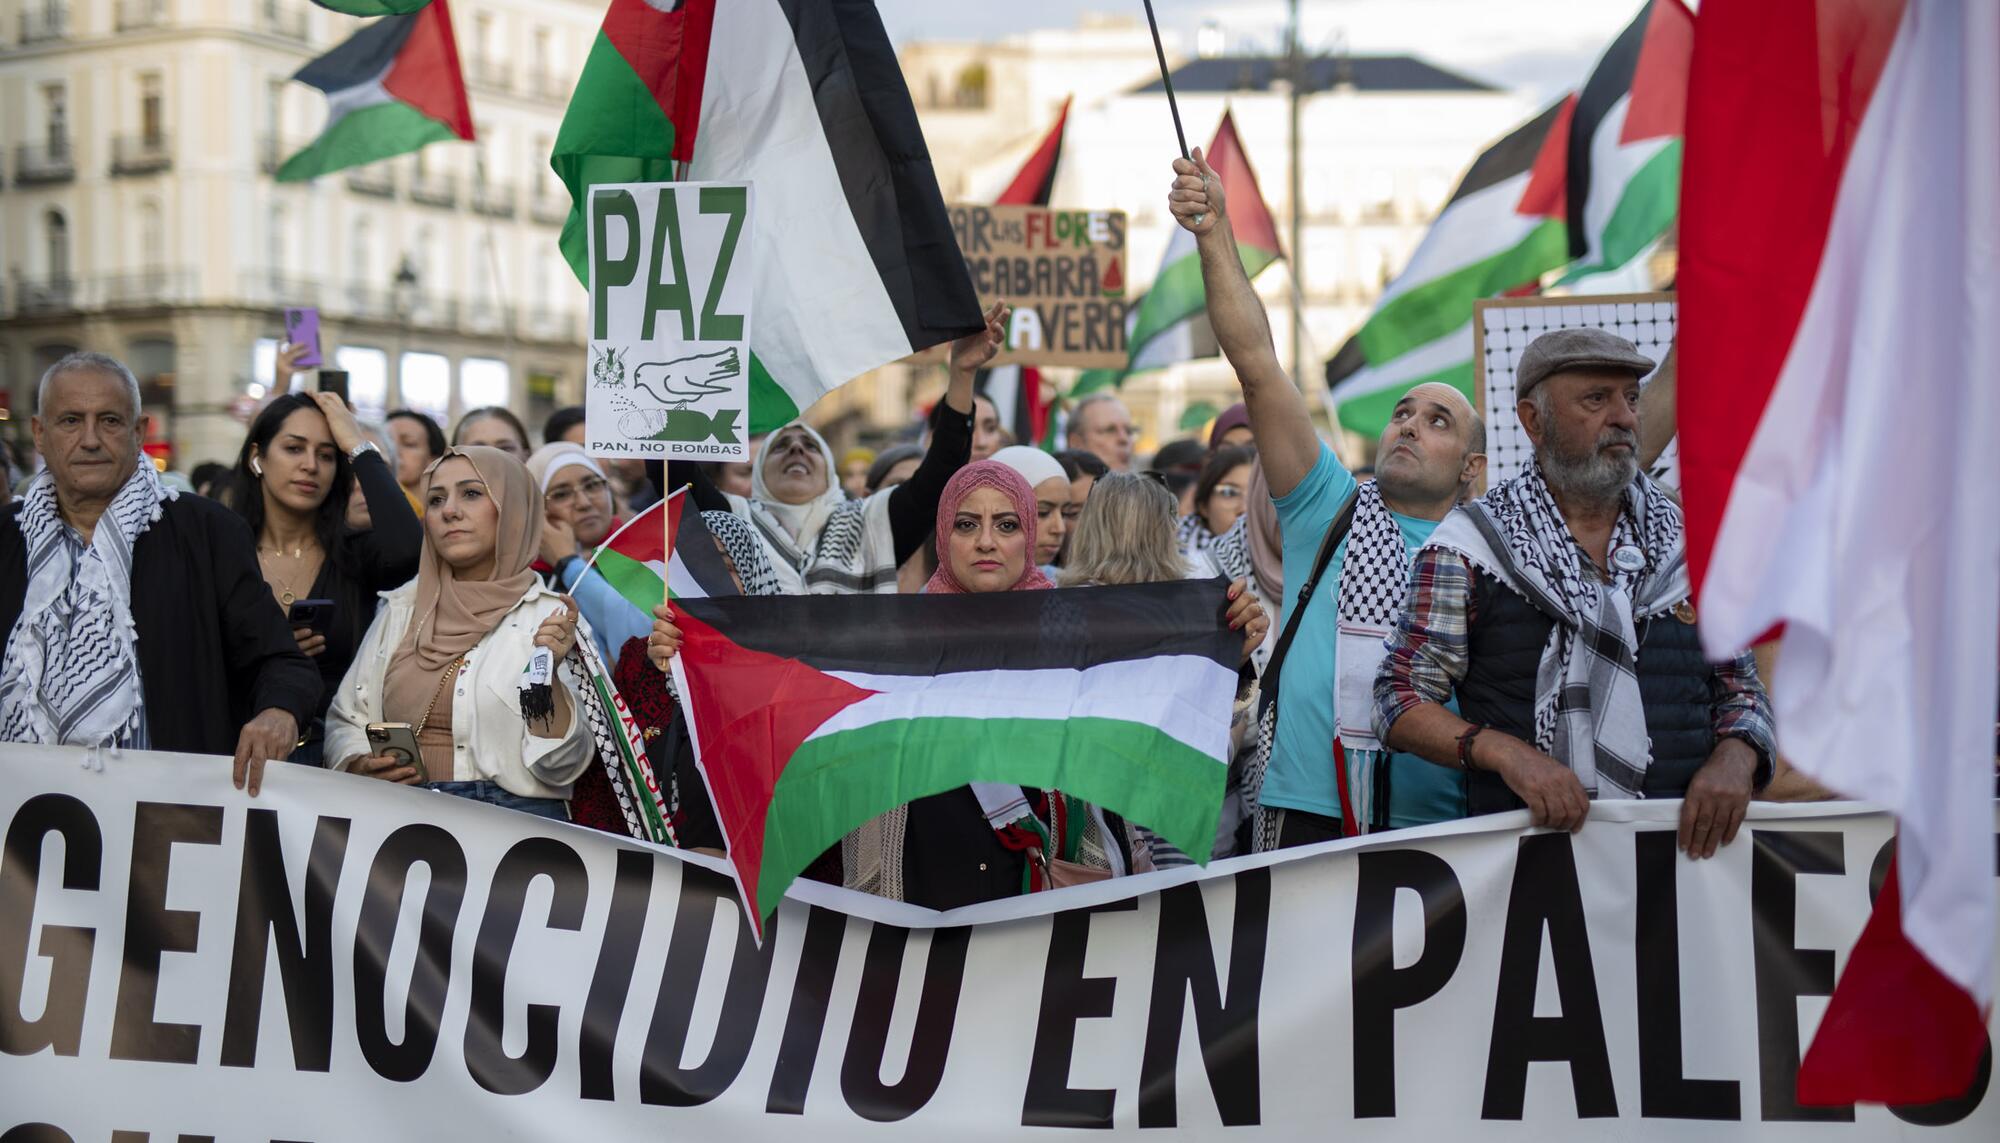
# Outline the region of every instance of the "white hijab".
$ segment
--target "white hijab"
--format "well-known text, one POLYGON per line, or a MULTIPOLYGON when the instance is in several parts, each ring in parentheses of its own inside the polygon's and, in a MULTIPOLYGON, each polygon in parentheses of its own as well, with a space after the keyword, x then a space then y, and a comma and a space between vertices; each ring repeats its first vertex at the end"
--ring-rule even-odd
POLYGON ((802 423, 794 423, 769 434, 760 445, 752 466, 752 503, 776 518, 801 549, 810 550, 829 516, 846 498, 835 479, 835 461, 830 447, 816 430, 802 423), (793 429, 803 430, 822 457, 826 486, 817 497, 803 504, 793 505, 780 501, 770 489, 765 477, 765 464, 771 449, 780 436, 793 429))
POLYGON ((833 454, 822 436, 805 424, 795 422, 768 435, 753 461, 751 499, 729 496, 733 512, 749 521, 766 548, 782 594, 829 593, 893 593, 896 587, 893 530, 888 517, 889 498, 895 489, 885 489, 862 501, 849 501, 837 481, 833 454), (804 431, 821 455, 827 486, 813 499, 797 506, 776 499, 765 479, 765 459, 780 434, 795 427, 804 431))

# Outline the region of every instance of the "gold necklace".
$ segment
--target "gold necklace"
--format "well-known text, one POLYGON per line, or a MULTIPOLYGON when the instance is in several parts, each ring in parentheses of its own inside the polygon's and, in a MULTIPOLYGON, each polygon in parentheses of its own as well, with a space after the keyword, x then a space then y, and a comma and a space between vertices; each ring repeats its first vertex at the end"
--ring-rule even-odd
MULTIPOLYGON (((260 545, 258 551, 260 563, 265 568, 267 577, 277 579, 280 590, 279 601, 288 610, 297 599, 296 586, 293 578, 278 574, 266 559, 267 555, 283 558, 285 554, 282 547, 267 549, 260 545)), ((304 558, 303 543, 295 546, 290 558, 296 562, 302 562, 304 558)))

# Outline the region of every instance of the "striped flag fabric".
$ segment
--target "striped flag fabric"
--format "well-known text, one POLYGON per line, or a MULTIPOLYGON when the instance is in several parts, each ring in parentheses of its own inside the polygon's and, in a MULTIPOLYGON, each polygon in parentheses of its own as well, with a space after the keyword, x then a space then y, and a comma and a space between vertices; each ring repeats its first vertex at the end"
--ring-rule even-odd
POLYGON ((420 10, 432 0, 312 0, 318 7, 351 16, 368 17, 409 14, 420 10))
POLYGON ((611 0, 549 157, 574 200, 559 246, 580 280, 588 281, 582 204, 591 184, 676 179, 756 182, 759 213, 750 248, 758 312, 750 370, 750 431, 766 432, 792 420, 830 390, 871 369, 983 328, 983 318, 948 218, 910 96, 880 18, 870 0, 659 0, 611 0))
POLYGON ((678 601, 674 611, 686 639, 673 667, 696 751, 748 910, 759 929, 799 872, 845 834, 896 806, 978 781, 1057 789, 1147 826, 1201 862, 1209 855, 1225 786, 1230 718, 1241 639, 1225 627, 1220 580, 1044 591, 954 595, 724 597, 678 601))
POLYGON ((1994 990, 1996 921, 1993 723, 2000 673, 2000 513, 1993 510, 1991 452, 2000 431, 2000 319, 2000 68, 2000 5, 1942 0, 1705 0, 1697 26, 1688 104, 1681 258, 1678 418, 1689 557, 1707 649, 1713 658, 1782 626, 1784 642, 1772 689, 1780 746, 1790 760, 1833 790, 1886 805, 1899 821, 1891 875, 1841 975, 1798 1076, 1802 1104, 1923 1103, 1964 1096, 1979 1073, 1994 990))
POLYGON ((647 615, 664 600, 737 594, 737 589, 685 487, 628 520, 597 549, 585 571, 593 566, 620 595, 647 615), (675 537, 671 553, 667 550, 666 537, 670 531, 675 537))
POLYGON ((328 120, 318 139, 283 163, 274 177, 279 183, 300 181, 418 149, 439 140, 474 140, 474 129, 446 0, 436 0, 411 14, 390 15, 370 23, 330 52, 308 63, 292 77, 327 94, 328 120))
MULTIPOLYGON (((1045 445, 1049 436, 1049 410, 1043 401, 1041 370, 1035 366, 1007 365, 983 370, 975 381, 979 392, 994 404, 998 418, 1019 444, 1045 445)), ((1053 126, 994 201, 1001 204, 1049 206, 1059 167, 1071 100, 1066 98, 1053 126)))
MULTIPOLYGON (((1219 349, 1207 321, 1205 292, 1195 238, 1188 230, 1175 225, 1159 273, 1128 319, 1129 364, 1122 370, 1086 370, 1071 392, 1078 395, 1109 385, 1122 385, 1125 376, 1199 358, 1218 356, 1219 349)), ((1283 257, 1274 220, 1264 199, 1231 114, 1226 111, 1203 158, 1220 178, 1243 266, 1251 279, 1283 257)))
POLYGON ((1379 436, 1399 399, 1413 386, 1431 381, 1451 384, 1473 401, 1472 322, 1474 302, 1538 284, 1540 276, 1569 262, 1566 177, 1571 122, 1578 99, 1569 94, 1494 144, 1475 159, 1401 273, 1385 289, 1365 323, 1326 364, 1328 397, 1342 426, 1370 437, 1379 436))
POLYGON ((1682 157, 1682 134, 1695 18, 1680 0, 1650 0, 1609 47, 1580 92, 1569 139, 1567 214, 1569 253, 1574 263, 1558 282, 1591 293, 1589 278, 1612 274, 1648 253, 1678 216, 1682 157))

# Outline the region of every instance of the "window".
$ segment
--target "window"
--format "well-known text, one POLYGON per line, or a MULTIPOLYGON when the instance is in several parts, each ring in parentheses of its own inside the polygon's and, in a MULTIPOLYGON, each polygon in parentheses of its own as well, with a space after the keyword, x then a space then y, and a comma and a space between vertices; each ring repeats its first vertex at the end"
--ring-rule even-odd
POLYGON ((357 289, 367 289, 373 282, 373 243, 370 219, 366 215, 356 219, 351 233, 349 257, 350 281, 357 289))
POLYGON ((448 358, 441 354, 418 351, 402 353, 399 364, 400 384, 400 404, 427 414, 442 424, 448 423, 451 391, 451 366, 448 358))
POLYGON ((160 207, 156 201, 149 200, 141 203, 136 213, 140 266, 148 276, 157 274, 165 264, 164 235, 160 207))
MULTIPOLYGON (((531 164, 534 174, 533 192, 536 200, 548 198, 551 169, 547 161, 543 160, 531 164)), ((550 136, 543 134, 536 137, 536 156, 547 156, 553 153, 553 142, 550 136)))
POLYGON ((61 282, 69 280, 71 267, 68 230, 65 216, 59 210, 49 210, 45 216, 46 253, 48 276, 52 282, 61 282))
POLYGON ((510 375, 507 364, 502 360, 485 358, 466 358, 461 362, 459 392, 461 408, 476 408, 490 406, 504 406, 508 404, 510 375))
POLYGON ((251 382, 247 395, 260 400, 269 392, 275 380, 275 368, 278 346, 278 340, 270 338, 261 338, 252 343, 251 382))
POLYGON ((475 61, 475 70, 481 69, 492 57, 492 41, 493 19, 490 14, 482 13, 475 16, 473 57, 475 61))
POLYGON ((284 273, 287 262, 287 245, 286 238, 287 216, 284 204, 274 204, 270 207, 267 225, 267 260, 269 277, 274 290, 282 290, 284 273))
POLYGON ((357 414, 362 420, 380 422, 388 406, 388 354, 380 349, 363 346, 342 346, 335 353, 336 367, 349 373, 349 399, 357 414))
POLYGON ((288 80, 280 76, 266 79, 264 122, 266 134, 278 145, 282 147, 283 121, 282 110, 285 90, 288 80))
POLYGON ((164 135, 163 85, 162 76, 157 72, 146 72, 139 76, 140 131, 143 139, 149 146, 158 146, 164 135))
POLYGON ((63 84, 53 83, 44 86, 42 90, 44 105, 46 136, 46 143, 52 155, 62 155, 68 148, 66 101, 66 90, 63 84))

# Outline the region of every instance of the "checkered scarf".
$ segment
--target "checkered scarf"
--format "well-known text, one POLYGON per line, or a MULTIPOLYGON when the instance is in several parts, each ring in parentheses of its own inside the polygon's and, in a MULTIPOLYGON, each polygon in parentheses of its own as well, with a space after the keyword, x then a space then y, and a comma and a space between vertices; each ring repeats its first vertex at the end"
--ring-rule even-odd
POLYGON ((1365 825, 1376 823, 1375 786, 1376 771, 1386 754, 1373 729, 1373 681, 1386 652, 1385 642, 1402 604, 1411 561, 1399 523, 1383 501, 1377 481, 1360 483, 1337 592, 1336 722, 1348 772, 1348 785, 1356 817, 1365 825))
POLYGON ((1604 581, 1573 539, 1537 464, 1446 519, 1429 544, 1454 550, 1556 621, 1538 666, 1534 714, 1535 746, 1571 768, 1592 796, 1639 798, 1652 755, 1636 673, 1637 620, 1665 612, 1689 595, 1681 511, 1648 477, 1641 475, 1628 487, 1610 541, 1610 581, 1604 581), (1639 551, 1643 559, 1631 569, 1619 568, 1616 554, 1627 548, 1639 551))
POLYGON ((136 745, 142 735, 144 702, 130 599, 133 550, 137 540, 161 515, 163 503, 178 494, 162 484, 152 464, 143 458, 100 517, 88 546, 80 545, 59 513, 53 475, 45 470, 27 489, 17 518, 26 550, 27 582, 23 606, 0 664, 0 741, 73 745, 136 745))

